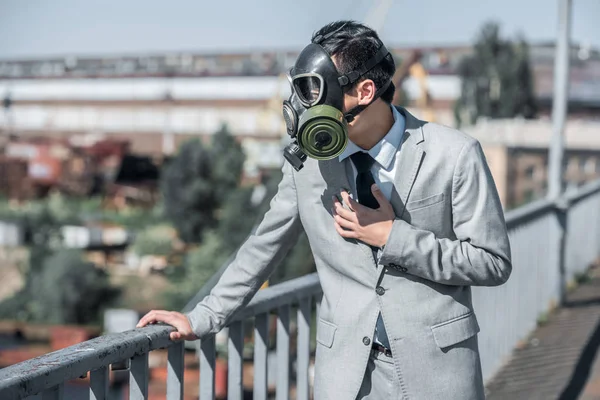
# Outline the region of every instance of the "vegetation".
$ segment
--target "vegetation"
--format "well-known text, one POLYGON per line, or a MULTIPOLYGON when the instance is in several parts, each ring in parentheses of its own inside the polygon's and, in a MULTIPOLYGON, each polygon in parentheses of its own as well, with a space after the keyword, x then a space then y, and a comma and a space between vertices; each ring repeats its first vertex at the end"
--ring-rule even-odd
POLYGON ((37 230, 39 225, 44 225, 43 220, 52 220, 53 224, 57 226, 73 224, 82 224, 91 221, 119 225, 123 226, 130 230, 135 231, 152 225, 166 222, 163 212, 161 203, 157 204, 153 209, 149 210, 141 208, 126 208, 119 211, 102 208, 102 197, 95 197, 87 199, 68 197, 58 193, 53 193, 48 198, 32 200, 19 204, 0 198, 0 219, 20 221, 32 230, 37 230))
POLYGON ((82 324, 99 323, 101 319, 101 310, 118 299, 119 291, 110 285, 107 273, 97 268, 91 263, 83 261, 82 255, 79 251, 67 250, 61 250, 54 252, 39 245, 31 249, 31 268, 29 272, 23 289, 14 296, 0 304, 0 318, 16 319, 32 322, 63 324, 82 324))
MULTIPOLYGON (((222 204, 219 209, 214 210, 215 222, 211 227, 204 227, 203 239, 201 245, 188 253, 181 272, 172 274, 173 290, 167 293, 166 300, 169 309, 181 309, 230 258, 244 242, 256 224, 261 220, 268 209, 271 200, 276 193, 283 174, 279 171, 274 171, 264 176, 262 183, 257 187, 246 187, 230 184, 226 186, 228 190, 222 192, 221 198, 222 204), (262 197, 257 195, 261 192, 265 193, 262 197)), ((306 236, 302 235, 296 246, 292 249, 271 278, 271 283, 276 283, 315 271, 314 262, 306 236)), ((231 141, 222 140, 230 147, 223 146, 220 151, 233 156, 228 158, 231 165, 241 168, 239 161, 244 155, 236 152, 237 146, 231 141)))
POLYGON ((26 275, 24 287, 12 297, 0 303, 0 318, 17 319, 31 322, 48 323, 79 324, 97 323, 101 321, 101 310, 119 298, 119 290, 111 286, 106 272, 97 268, 91 263, 84 261, 81 251, 62 249, 60 231, 61 225, 79 223, 79 218, 73 213, 89 203, 76 202, 61 196, 51 196, 46 202, 38 201, 31 202, 22 207, 7 207, 4 202, 0 208, 0 215, 19 220, 25 225, 26 231, 31 231, 29 265, 26 275), (75 203, 81 207, 74 207, 75 203))
POLYGON ((167 256, 171 255, 174 249, 174 239, 173 230, 169 224, 162 224, 149 227, 137 233, 133 244, 131 248, 134 253, 139 256, 152 255, 163 256, 167 256))
MULTIPOLYGON (((259 186, 240 186, 245 156, 240 145, 223 126, 207 145, 195 139, 183 144, 179 152, 163 169, 160 182, 162 201, 152 210, 131 208, 120 212, 102 209, 102 198, 74 199, 59 195, 18 205, 0 199, 0 218, 20 220, 32 234, 29 240, 31 244, 29 268, 23 290, 0 304, 0 318, 15 318, 27 321, 54 323, 88 323, 101 320, 101 309, 110 305, 123 305, 120 291, 110 284, 107 274, 90 263, 84 261, 82 253, 62 248, 61 227, 66 224, 82 224, 88 221, 113 222, 137 233, 131 250, 139 256, 150 255, 172 256, 178 240, 183 240, 190 251, 179 262, 175 256, 169 262, 182 264, 168 266, 166 273, 173 289, 167 290, 164 299, 164 308, 179 309, 196 294, 238 249, 267 211, 281 179, 281 171, 274 171, 266 175, 259 186)), ((314 264, 307 238, 304 234, 270 279, 272 284, 314 271, 314 264)), ((133 301, 129 290, 127 302, 133 301)))
POLYGON ((161 191, 164 201, 165 213, 177 230, 181 239, 187 243, 201 243, 205 231, 216 227, 218 219, 217 212, 222 206, 231 192, 236 189, 241 178, 245 156, 240 145, 229 133, 225 126, 214 135, 210 146, 205 145, 198 139, 190 140, 182 145, 178 154, 163 169, 161 176, 161 191))
POLYGON ((458 72, 462 80, 462 87, 461 96, 455 104, 455 116, 457 125, 466 124, 474 124, 479 117, 496 118, 513 118, 519 116, 526 118, 534 118, 537 112, 533 88, 533 80, 529 60, 529 48, 527 42, 521 38, 514 41, 502 38, 500 34, 500 26, 496 23, 491 22, 484 25, 474 45, 475 53, 463 59, 458 68, 458 72))

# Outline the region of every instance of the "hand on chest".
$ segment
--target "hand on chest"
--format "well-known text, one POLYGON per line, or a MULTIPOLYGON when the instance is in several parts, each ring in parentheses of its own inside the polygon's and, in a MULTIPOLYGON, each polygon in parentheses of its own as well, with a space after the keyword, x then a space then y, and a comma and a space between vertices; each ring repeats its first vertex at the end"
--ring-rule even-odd
MULTIPOLYGON (((375 162, 369 169, 370 180, 378 186, 382 194, 390 203, 396 218, 400 218, 418 228, 429 230, 437 234, 444 234, 447 230, 445 214, 452 211, 446 208, 449 196, 446 192, 448 185, 440 184, 435 171, 426 166, 423 153, 418 150, 403 158, 397 157, 391 167, 387 169, 375 162)), ((369 201, 363 193, 370 192, 370 185, 360 174, 353 162, 349 158, 343 161, 332 160, 315 163, 303 173, 305 178, 297 180, 299 205, 305 228, 309 232, 314 226, 320 232, 329 235, 336 234, 333 218, 334 196, 341 200, 341 192, 346 191, 355 202, 364 203, 369 201)))

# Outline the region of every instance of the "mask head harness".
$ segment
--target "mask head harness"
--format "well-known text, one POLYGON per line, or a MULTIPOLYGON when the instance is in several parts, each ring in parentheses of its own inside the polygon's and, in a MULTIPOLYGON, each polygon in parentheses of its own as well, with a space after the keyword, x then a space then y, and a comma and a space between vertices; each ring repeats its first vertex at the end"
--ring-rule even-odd
POLYGON ((307 46, 302 51, 288 75, 292 93, 289 99, 283 102, 283 115, 288 133, 294 141, 284 149, 284 157, 297 170, 301 169, 308 156, 318 160, 332 159, 340 155, 348 144, 348 123, 383 94, 391 84, 391 79, 375 92, 373 100, 368 104, 356 106, 344 114, 344 88, 352 85, 382 61, 389 53, 383 44, 375 55, 359 68, 341 76, 330 56, 320 44, 344 27, 337 30, 323 36, 319 35, 307 46))

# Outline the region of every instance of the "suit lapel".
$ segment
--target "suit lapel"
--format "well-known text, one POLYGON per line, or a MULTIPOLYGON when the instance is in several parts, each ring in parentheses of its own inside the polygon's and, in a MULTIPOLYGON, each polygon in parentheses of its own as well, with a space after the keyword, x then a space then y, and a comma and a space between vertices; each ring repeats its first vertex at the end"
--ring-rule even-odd
POLYGON ((421 147, 421 144, 424 140, 422 130, 422 123, 403 108, 397 108, 405 117, 406 126, 401 146, 397 156, 399 159, 396 171, 393 188, 390 201, 398 218, 401 218, 420 168, 425 153, 421 147))
MULTIPOLYGON (((333 160, 321 161, 327 173, 327 177, 324 177, 328 185, 331 189, 331 194, 337 196, 340 200, 342 189, 348 192, 352 198, 354 198, 348 176, 347 165, 350 161, 348 157, 344 161, 340 162, 338 158, 334 158, 333 160)), ((345 239, 350 242, 356 244, 372 263, 373 261, 374 263, 372 249, 364 242, 354 239, 345 239)))
MULTIPOLYGON (((422 127, 423 122, 417 119, 409 113, 405 109, 398 107, 398 111, 405 116, 405 130, 401 146, 397 154, 398 164, 396 170, 393 187, 390 200, 397 218, 401 218, 403 214, 415 181, 421 166, 422 161, 425 154, 420 144, 424 141, 422 127)), ((378 263, 377 268, 378 282, 384 266, 378 263)))
POLYGON ((339 195, 342 190, 346 190, 351 193, 351 186, 348 177, 346 169, 346 163, 349 161, 346 159, 341 163, 337 157, 330 160, 325 161, 321 161, 324 165, 329 176, 325 177, 324 178, 329 186, 332 187, 333 191, 339 195))

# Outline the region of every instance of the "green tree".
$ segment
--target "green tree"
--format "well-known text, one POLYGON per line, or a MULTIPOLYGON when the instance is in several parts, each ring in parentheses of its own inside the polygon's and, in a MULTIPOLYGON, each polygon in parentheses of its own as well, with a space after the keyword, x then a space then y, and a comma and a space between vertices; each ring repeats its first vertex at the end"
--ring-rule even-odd
POLYGON ((186 142, 182 145, 176 157, 169 161, 163 169, 161 176, 161 192, 164 200, 165 214, 171 220, 178 232, 181 239, 187 242, 200 242, 204 229, 213 226, 216 222, 214 212, 218 205, 215 194, 211 187, 211 165, 210 154, 207 148, 198 139, 186 142))
POLYGON ((534 118, 537 112, 537 108, 535 100, 532 75, 529 62, 529 49, 527 43, 522 39, 515 41, 505 39, 501 37, 499 24, 490 21, 484 25, 476 41, 473 54, 464 58, 457 69, 462 80, 461 95, 455 104, 454 112, 457 125, 475 123, 479 117, 498 118, 513 118, 519 116, 526 118, 534 118))
POLYGON ((188 252, 183 265, 184 273, 176 276, 172 280, 173 288, 165 293, 164 299, 166 308, 180 310, 204 285, 218 270, 230 255, 226 253, 222 250, 223 239, 216 235, 214 231, 210 231, 205 234, 203 244, 195 249, 188 252))
POLYGON ((0 318, 14 318, 34 322, 62 324, 86 324, 100 322, 101 310, 117 300, 119 295, 119 290, 111 286, 108 276, 104 271, 97 268, 91 263, 83 261, 80 251, 66 250, 60 250, 53 253, 42 247, 33 249, 31 255, 32 261, 42 264, 29 272, 24 288, 12 298, 0 304, 0 318))
POLYGON ((251 231, 257 220, 260 205, 253 205, 251 201, 255 187, 241 187, 231 193, 225 202, 220 214, 220 220, 215 234, 222 239, 222 251, 231 254, 243 243, 251 231))
POLYGON ((212 163, 213 171, 211 176, 213 184, 213 189, 215 193, 217 201, 222 205, 227 199, 228 195, 234 191, 238 186, 241 178, 246 157, 242 147, 235 137, 230 134, 225 124, 213 136, 210 150, 212 158, 212 163))
POLYGON ((207 146, 197 139, 186 142, 181 147, 177 156, 164 167, 161 176, 161 191, 163 196, 165 212, 176 228, 182 240, 188 243, 198 243, 202 242, 203 231, 216 227, 218 218, 217 212, 232 191, 236 189, 242 173, 245 156, 240 145, 223 126, 213 137, 211 145, 207 146))
MULTIPOLYGON (((254 227, 264 216, 274 195, 282 176, 281 171, 275 170, 265 175, 263 182, 265 192, 260 202, 253 204, 254 187, 241 187, 233 191, 227 199, 220 213, 220 219, 217 227, 207 232, 202 245, 188 254, 184 264, 184 273, 176 276, 172 280, 174 284, 174 290, 167 293, 166 301, 169 308, 180 309, 205 285, 214 274, 220 271, 245 241, 254 227)), ((297 243, 286 256, 271 278, 271 283, 274 284, 316 271, 314 261, 306 235, 302 234, 297 243)))
POLYGON ((173 231, 170 225, 162 224, 148 227, 137 234, 131 248, 138 256, 152 255, 167 256, 173 253, 173 231))

